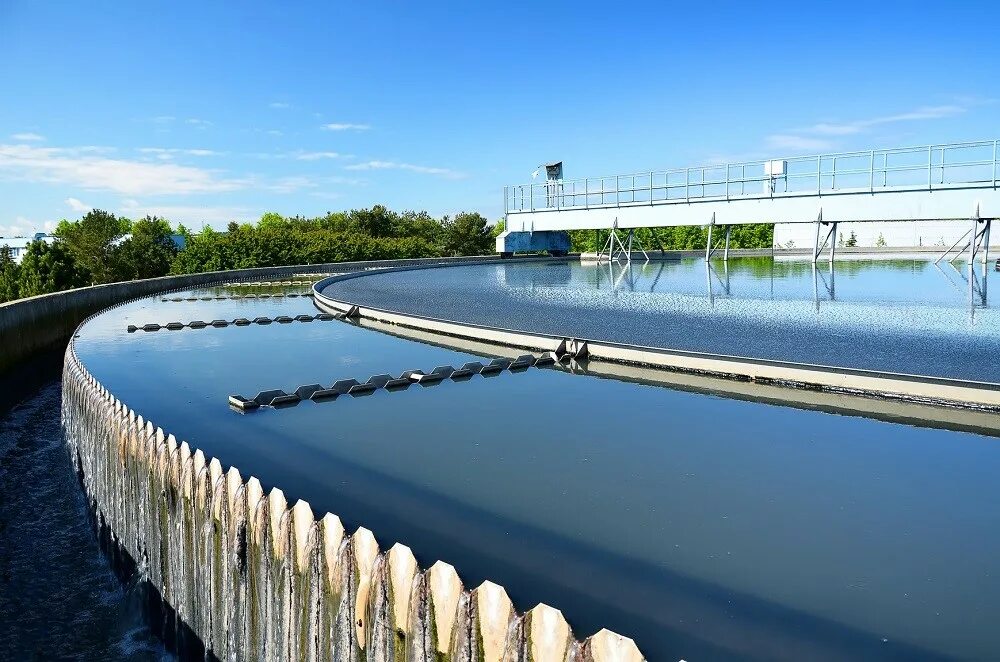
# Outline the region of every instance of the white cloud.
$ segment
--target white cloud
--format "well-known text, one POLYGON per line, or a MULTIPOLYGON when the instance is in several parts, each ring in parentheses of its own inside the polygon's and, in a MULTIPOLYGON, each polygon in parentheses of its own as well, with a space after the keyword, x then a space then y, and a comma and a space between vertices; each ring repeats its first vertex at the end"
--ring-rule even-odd
POLYGON ((346 123, 328 123, 321 126, 322 130, 335 131, 348 131, 352 130, 357 131, 364 131, 371 128, 369 124, 346 123))
POLYGON ((895 114, 845 122, 824 122, 785 133, 768 136, 766 142, 768 148, 776 150, 801 151, 830 151, 836 147, 835 138, 859 135, 879 126, 916 121, 942 119, 957 116, 967 111, 967 106, 953 104, 947 105, 920 107, 910 111, 895 114))
POLYGON ((161 124, 165 124, 170 123, 176 120, 175 116, 164 115, 149 118, 154 123, 161 124))
POLYGON ((268 130, 265 132, 269 135, 274 136, 280 136, 284 135, 282 131, 278 130, 268 130))
POLYGON ((54 221, 37 222, 22 216, 17 216, 12 225, 0 225, 0 237, 12 238, 15 237, 32 237, 35 233, 41 231, 52 232, 58 224, 54 221))
POLYGON ((82 202, 78 198, 69 197, 64 201, 66 205, 70 207, 74 211, 84 213, 91 211, 93 207, 82 202))
POLYGON ((25 132, 21 133, 16 133, 9 136, 13 140, 23 142, 40 142, 45 140, 45 137, 39 134, 30 132, 25 132))
POLYGON ((291 104, 284 102, 273 102, 269 104, 269 108, 276 109, 286 109, 291 108, 291 104))
POLYGON ((212 122, 206 120, 195 118, 190 118, 185 120, 186 124, 194 126, 201 129, 207 128, 208 126, 212 126, 212 122))
POLYGON ((145 204, 133 199, 127 199, 122 201, 119 211, 122 215, 132 218, 140 218, 148 215, 168 219, 175 223, 183 223, 195 228, 199 228, 201 223, 216 226, 223 226, 231 221, 242 222, 259 218, 261 212, 241 207, 185 205, 153 205, 145 204))
POLYGON ((350 156, 330 151, 322 151, 318 152, 301 152, 295 153, 294 157, 296 160, 309 161, 314 161, 324 159, 333 159, 350 158, 350 156))
POLYGON ((830 149, 834 143, 826 139, 788 134, 775 134, 767 137, 766 142, 769 148, 777 150, 802 151, 821 151, 830 149))
POLYGON ((106 190, 128 195, 149 195, 211 193, 238 190, 248 186, 247 180, 220 178, 215 171, 169 163, 153 163, 100 156, 101 148, 44 148, 21 144, 11 145, 0 144, 0 177, 12 181, 32 181, 76 186, 92 190, 106 190))
POLYGON ((178 155, 194 156, 199 157, 218 156, 223 154, 214 150, 204 149, 160 148, 154 147, 144 147, 137 150, 140 153, 153 155, 157 158, 164 160, 168 160, 178 155))
POLYGON ((966 112, 966 108, 958 105, 943 105, 918 108, 912 111, 892 115, 842 123, 822 123, 814 125, 803 131, 824 135, 855 135, 875 126, 903 122, 948 118, 966 112))
POLYGON ((289 176, 279 178, 273 182, 265 185, 265 189, 278 193, 286 194, 299 191, 308 188, 315 188, 320 185, 316 179, 306 176, 289 176))
POLYGON ((425 166, 391 161, 385 161, 373 160, 371 161, 345 166, 345 169, 355 171, 386 170, 401 170, 444 177, 451 179, 460 179, 468 176, 464 173, 445 168, 425 166))

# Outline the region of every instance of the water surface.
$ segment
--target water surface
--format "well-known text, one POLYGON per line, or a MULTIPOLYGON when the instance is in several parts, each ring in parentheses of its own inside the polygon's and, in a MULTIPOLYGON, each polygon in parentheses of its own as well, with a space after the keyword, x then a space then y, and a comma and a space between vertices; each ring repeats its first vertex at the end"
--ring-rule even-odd
MULTIPOLYGON (((885 659, 988 658, 1000 645, 994 621, 1000 610, 1000 482, 1000 444, 995 438, 838 415, 539 369, 403 391, 238 415, 227 408, 227 395, 303 384, 466 362, 477 357, 336 322, 317 322, 259 327, 125 333, 128 324, 316 312, 308 298, 165 303, 154 297, 110 311, 85 325, 77 341, 78 354, 95 376, 139 413, 223 463, 282 488, 289 500, 307 499, 317 513, 335 512, 350 530, 361 524, 373 530, 383 549, 400 540, 411 547, 424 568, 439 558, 454 564, 468 587, 488 578, 506 587, 520 610, 542 601, 562 608, 580 638, 605 627, 634 638, 649 659, 885 659)), ((518 265, 490 271, 493 285, 461 278, 458 268, 437 272, 453 291, 480 285, 486 298, 454 303, 471 316, 507 318, 495 293, 514 291, 526 301, 541 291, 558 303, 532 320, 555 326, 580 322, 567 314, 591 301, 596 312, 625 294, 573 280, 593 273, 584 268, 518 265)), ((811 302, 791 297, 775 300, 798 310, 811 302)), ((861 284, 857 296, 862 303, 874 290, 861 284)), ((417 291, 396 281, 403 295, 417 291)), ((426 281, 433 271, 410 273, 426 281)))

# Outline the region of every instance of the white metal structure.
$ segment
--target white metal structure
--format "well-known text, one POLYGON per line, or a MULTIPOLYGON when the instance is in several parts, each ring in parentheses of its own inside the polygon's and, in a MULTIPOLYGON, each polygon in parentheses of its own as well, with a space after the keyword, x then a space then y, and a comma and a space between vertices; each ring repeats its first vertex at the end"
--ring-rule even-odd
MULTIPOLYGON (((759 222, 816 224, 815 260, 825 245, 836 246, 836 223, 849 222, 946 220, 971 222, 977 229, 966 234, 988 240, 989 221, 1000 216, 1000 141, 992 140, 772 159, 533 184, 505 186, 505 214, 507 231, 536 232, 610 228, 617 218, 616 228, 734 225, 759 222)), ((706 250, 706 257, 712 253, 711 243, 706 250)))

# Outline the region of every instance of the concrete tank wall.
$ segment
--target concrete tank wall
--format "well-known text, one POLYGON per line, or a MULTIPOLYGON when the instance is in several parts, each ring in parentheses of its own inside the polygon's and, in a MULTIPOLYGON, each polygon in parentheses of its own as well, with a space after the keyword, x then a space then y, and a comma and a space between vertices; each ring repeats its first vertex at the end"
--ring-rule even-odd
MULTIPOLYGON (((70 342, 64 354, 62 421, 69 449, 102 537, 118 558, 135 567, 156 603, 160 623, 154 625, 179 651, 196 651, 198 658, 246 660, 435 660, 632 662, 644 659, 632 640, 604 630, 578 642, 560 611, 542 604, 520 615, 502 587, 490 582, 465 588, 455 568, 440 560, 424 570, 402 543, 381 551, 373 533, 363 527, 349 533, 335 514, 315 514, 307 502, 289 503, 278 487, 266 492, 258 478, 248 477, 170 435, 125 406, 85 369, 70 342)), ((348 272, 374 267, 481 261, 483 257, 312 265, 178 276, 85 288, 0 304, 0 378, 19 380, 40 353, 60 346, 89 315, 139 296, 233 280, 262 280, 292 273, 348 272)))
POLYGON ((174 276, 93 286, 17 300, 0 305, 0 376, 39 352, 56 347, 65 342, 84 318, 93 313, 122 301, 155 293, 229 281, 258 279, 263 280, 293 273, 320 273, 332 271, 354 271, 388 265, 451 263, 492 258, 439 258, 387 261, 374 261, 262 268, 174 276))
POLYGON ((316 515, 304 500, 291 504, 278 487, 265 492, 260 481, 231 468, 176 439, 118 401, 81 364, 71 343, 65 355, 62 417, 67 440, 94 514, 167 605, 160 630, 170 633, 193 632, 209 658, 245 660, 462 660, 544 662, 632 662, 644 659, 632 640, 605 630, 578 642, 561 612, 544 604, 519 615, 502 587, 487 581, 474 588, 464 586, 455 568, 441 560, 423 570, 408 547, 398 543, 381 551, 372 532, 362 527, 349 533, 335 514, 316 515))

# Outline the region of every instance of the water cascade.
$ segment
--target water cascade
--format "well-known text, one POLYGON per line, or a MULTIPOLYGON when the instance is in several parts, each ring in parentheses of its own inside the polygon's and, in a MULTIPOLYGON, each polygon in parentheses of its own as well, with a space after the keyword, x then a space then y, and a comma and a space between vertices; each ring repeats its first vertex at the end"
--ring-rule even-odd
POLYGON ((99 527, 115 549, 133 563, 150 590, 158 627, 168 644, 186 656, 231 660, 434 660, 632 662, 644 659, 633 641, 604 629, 579 643, 560 611, 543 604, 519 615, 502 587, 487 581, 472 590, 465 588, 454 567, 440 560, 425 571, 419 567, 410 549, 399 543, 382 552, 372 532, 362 527, 349 534, 337 516, 329 513, 317 519, 306 501, 289 504, 280 488, 266 493, 257 477, 244 478, 234 466, 229 469, 130 410, 92 376, 79 361, 71 341, 64 358, 62 421, 71 454, 99 527))

